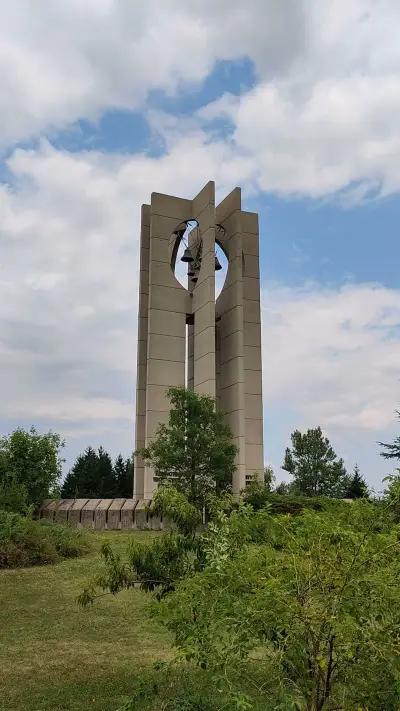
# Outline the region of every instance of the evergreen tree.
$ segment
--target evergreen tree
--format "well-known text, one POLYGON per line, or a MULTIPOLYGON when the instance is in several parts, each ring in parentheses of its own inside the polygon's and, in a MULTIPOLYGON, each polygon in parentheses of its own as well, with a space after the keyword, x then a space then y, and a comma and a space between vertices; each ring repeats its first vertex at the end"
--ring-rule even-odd
POLYGON ((114 473, 111 459, 108 453, 101 447, 99 449, 97 453, 92 447, 88 447, 83 454, 79 455, 64 481, 61 491, 62 498, 111 498, 116 495, 117 491, 116 479, 114 473))
POLYGON ((101 446, 98 451, 98 470, 99 492, 99 496, 102 498, 112 498, 117 495, 117 481, 115 476, 111 458, 109 454, 101 446))
MULTIPOLYGON (((386 451, 381 452, 381 456, 387 459, 398 459, 400 462, 400 435, 391 444, 379 442, 380 445, 383 446, 386 451)), ((397 411, 397 414, 400 420, 400 411, 397 411)))
POLYGON ((348 485, 343 498, 356 499, 366 497, 368 494, 368 488, 366 483, 363 477, 361 476, 358 465, 356 463, 353 474, 350 478, 349 476, 348 485))
POLYGON ((124 460, 121 454, 119 454, 114 463, 114 475, 116 483, 117 496, 124 498, 131 498, 133 494, 133 457, 124 460))
POLYGON ((342 459, 338 459, 328 439, 323 435, 320 427, 314 429, 310 429, 304 434, 297 430, 293 432, 291 436, 292 448, 287 448, 282 468, 290 473, 293 477, 293 491, 308 496, 314 496, 321 495, 338 498, 343 496, 347 482, 346 470, 342 459))

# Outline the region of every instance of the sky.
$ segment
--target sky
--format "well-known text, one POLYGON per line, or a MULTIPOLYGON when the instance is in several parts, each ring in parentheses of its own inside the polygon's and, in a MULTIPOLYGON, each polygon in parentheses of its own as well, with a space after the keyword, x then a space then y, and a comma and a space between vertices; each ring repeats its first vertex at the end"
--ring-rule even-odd
POLYGON ((400 5, 396 0, 333 0, 327 4, 302 0, 148 0, 144 3, 120 0, 42 0, 34 5, 28 0, 15 0, 0 6, 0 432, 5 434, 18 426, 57 431, 65 438, 66 470, 85 447, 103 445, 113 455, 130 453, 134 446, 134 408, 140 205, 155 191, 191 198, 209 180, 215 180, 218 198, 241 185, 244 208, 260 214, 265 462, 273 465, 278 480, 287 479, 280 466, 293 429, 321 426, 350 471, 357 462, 369 485, 379 492, 391 465, 380 457, 378 441, 391 441, 399 432, 395 411, 400 405, 400 44, 398 40, 400 5))

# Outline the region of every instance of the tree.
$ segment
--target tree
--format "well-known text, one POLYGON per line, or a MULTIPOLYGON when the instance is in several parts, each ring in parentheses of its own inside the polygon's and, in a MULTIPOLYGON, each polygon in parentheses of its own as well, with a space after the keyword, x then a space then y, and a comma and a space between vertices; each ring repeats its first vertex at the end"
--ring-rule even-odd
POLYGON ((101 446, 98 451, 98 471, 99 493, 100 498, 113 498, 117 493, 117 483, 111 458, 108 452, 106 452, 101 446))
POLYGON ((304 435, 296 429, 291 436, 292 448, 287 448, 282 468, 290 473, 294 477, 293 487, 297 492, 308 496, 315 496, 322 495, 332 497, 339 497, 343 495, 346 484, 346 472, 342 458, 338 459, 328 439, 323 435, 320 427, 313 429, 308 429, 304 435))
POLYGON ((235 468, 234 462, 237 448, 232 441, 229 427, 224 423, 222 414, 216 411, 214 399, 205 395, 201 395, 187 389, 174 387, 169 389, 167 394, 172 406, 169 416, 169 422, 160 426, 154 439, 149 446, 141 451, 144 461, 152 466, 156 475, 161 482, 170 481, 180 491, 186 494, 189 501, 200 508, 204 506, 209 495, 229 488, 235 468))
POLYGON ((58 434, 51 432, 41 434, 32 426, 29 431, 19 427, 9 435, 0 438, 0 505, 15 510, 22 510, 27 506, 38 506, 47 498, 55 493, 61 474, 62 459, 61 452, 64 443, 58 434))
POLYGON ((357 463, 354 468, 354 471, 352 476, 348 478, 348 484, 344 494, 344 498, 354 499, 366 497, 368 494, 368 487, 363 477, 361 475, 357 463))
POLYGON ((133 469, 134 471, 133 457, 124 460, 121 454, 119 454, 114 463, 114 475, 116 482, 116 489, 118 497, 128 498, 132 497, 133 491, 133 469))
MULTIPOLYGON (((400 435, 394 441, 394 442, 390 444, 379 442, 380 445, 384 447, 386 451, 381 452, 381 456, 387 459, 398 459, 400 462, 400 435)), ((397 414, 400 420, 400 411, 397 411, 397 414)))
POLYGON ((274 470, 273 470, 272 466, 268 465, 267 465, 264 470, 264 484, 266 488, 270 491, 272 491, 274 486, 275 478, 274 470))
POLYGON ((92 447, 88 447, 83 454, 80 454, 72 468, 68 473, 64 481, 61 491, 62 498, 80 498, 84 497, 113 498, 117 493, 117 481, 114 472, 112 462, 110 456, 101 446, 97 453, 92 447))

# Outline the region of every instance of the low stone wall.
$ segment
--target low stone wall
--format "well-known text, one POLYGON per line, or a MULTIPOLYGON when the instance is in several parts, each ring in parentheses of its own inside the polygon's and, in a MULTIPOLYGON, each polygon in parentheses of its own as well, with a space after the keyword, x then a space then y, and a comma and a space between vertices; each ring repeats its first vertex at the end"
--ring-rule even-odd
POLYGON ((161 518, 150 516, 147 509, 149 503, 142 500, 136 501, 132 499, 114 498, 116 499, 72 499, 48 500, 43 503, 39 513, 40 518, 62 523, 68 523, 74 526, 92 528, 100 530, 129 530, 133 529, 146 530, 160 530, 170 527, 161 518))

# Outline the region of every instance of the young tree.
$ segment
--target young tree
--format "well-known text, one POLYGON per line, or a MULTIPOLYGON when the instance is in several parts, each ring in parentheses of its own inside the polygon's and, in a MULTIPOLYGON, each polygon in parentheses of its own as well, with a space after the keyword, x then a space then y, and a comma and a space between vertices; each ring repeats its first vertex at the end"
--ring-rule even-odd
MULTIPOLYGON (((379 442, 380 445, 383 446, 386 451, 381 452, 381 456, 387 459, 398 459, 400 462, 400 436, 394 439, 394 442, 390 444, 379 442)), ((397 414, 400 420, 400 411, 397 411, 397 414)))
POLYGON ((344 494, 344 498, 354 499, 366 497, 368 494, 368 487, 363 477, 361 475, 357 463, 354 468, 353 475, 348 478, 348 484, 344 494))
POLYGON ((216 411, 214 399, 183 388, 170 388, 167 393, 172 405, 169 417, 169 422, 160 426, 156 436, 149 446, 141 451, 144 460, 153 466, 155 474, 161 482, 170 480, 177 489, 185 494, 190 502, 200 508, 204 506, 209 494, 228 489, 231 483, 235 465, 234 461, 237 449, 231 438, 229 427, 224 423, 222 414, 216 411))
POLYGON ((282 468, 290 473, 294 477, 293 487, 297 492, 309 496, 322 495, 332 497, 339 497, 343 496, 346 484, 346 472, 342 458, 338 459, 328 439, 323 435, 320 427, 313 429, 308 429, 304 435, 296 429, 291 436, 292 448, 287 448, 282 468))
POLYGON ((275 478, 274 470, 273 470, 272 466, 268 465, 267 465, 264 470, 264 484, 266 488, 270 491, 272 491, 274 486, 275 478))
POLYGON ((9 435, 0 438, 0 496, 7 499, 7 508, 14 508, 20 510, 29 505, 38 506, 47 498, 54 493, 60 479, 62 462, 61 451, 64 444, 59 435, 51 432, 40 435, 32 425, 29 431, 19 428, 9 435))

